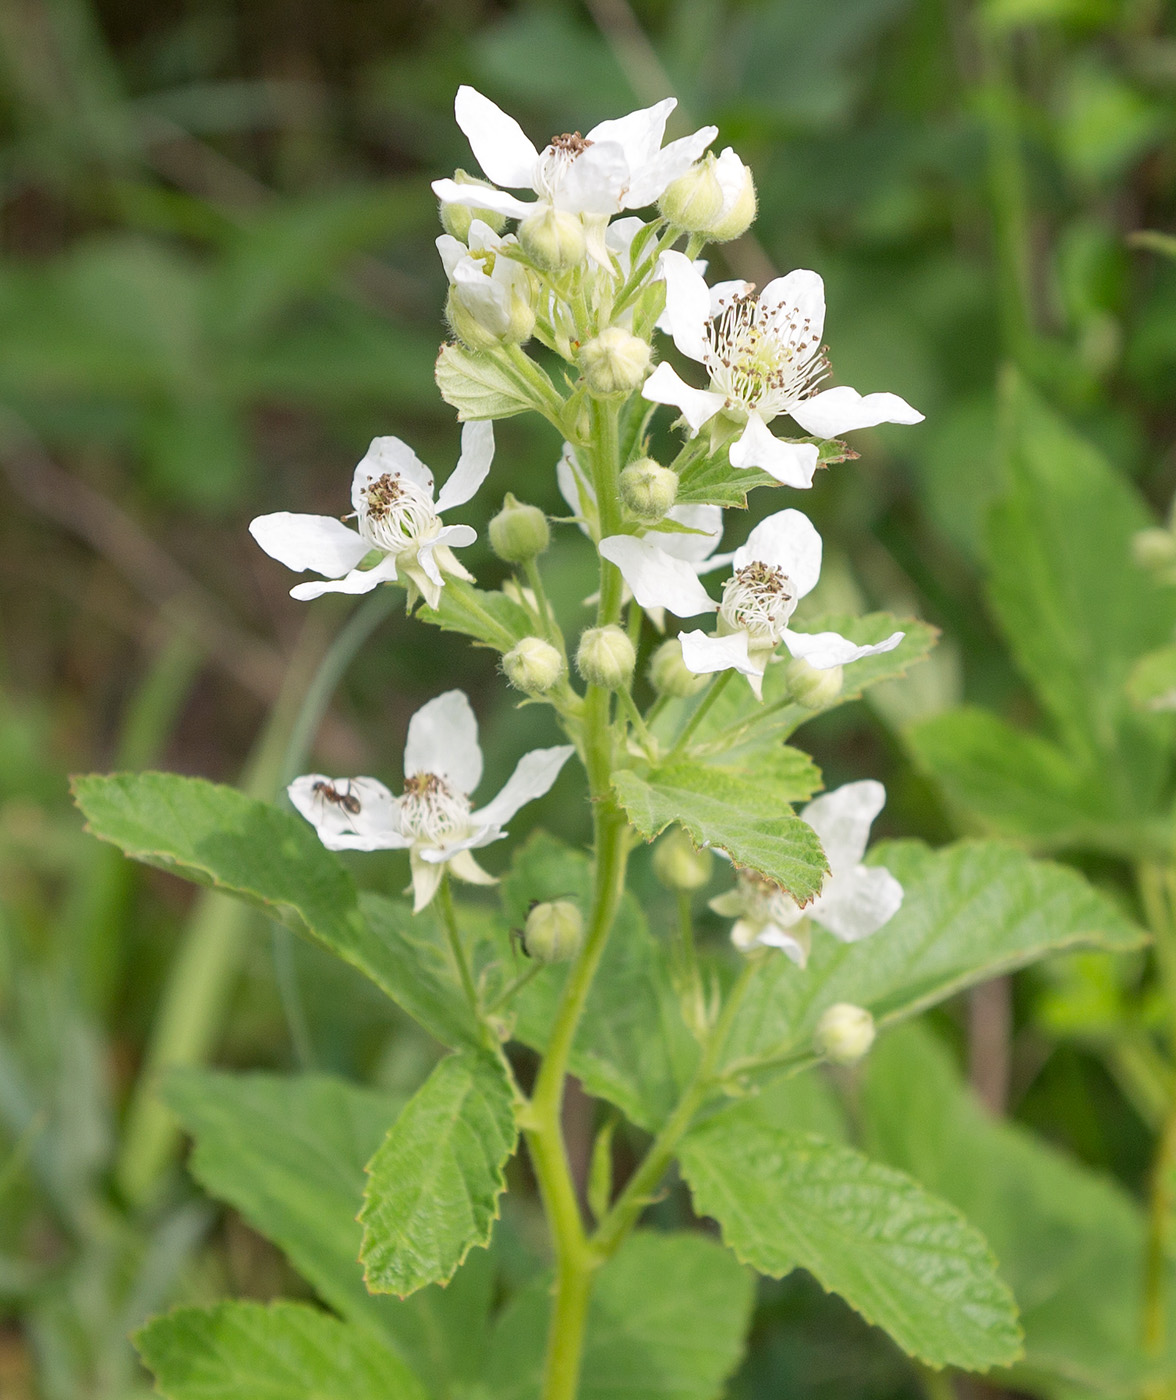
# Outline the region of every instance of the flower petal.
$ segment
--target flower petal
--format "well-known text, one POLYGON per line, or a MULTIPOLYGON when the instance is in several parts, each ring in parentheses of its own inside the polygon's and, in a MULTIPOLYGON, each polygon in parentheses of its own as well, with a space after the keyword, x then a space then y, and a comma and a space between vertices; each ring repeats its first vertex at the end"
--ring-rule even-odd
MULTIPOLYGON (((455 293, 461 304, 483 327, 495 334, 504 335, 510 324, 510 287, 502 277, 487 275, 485 263, 468 256, 456 263, 451 280, 457 289, 455 293)), ((500 262, 505 266, 506 258, 500 262)))
POLYGON ((652 402, 677 406, 694 433, 726 406, 726 400, 723 395, 707 390, 696 389, 686 384, 668 363, 662 362, 645 381, 641 391, 642 397, 652 402))
POLYGON ((800 326, 806 319, 809 323, 809 334, 803 338, 802 349, 803 358, 807 359, 819 349, 825 318, 825 302, 823 281, 817 272, 801 269, 769 282, 760 294, 760 306, 767 309, 773 325, 785 339, 790 338, 784 333, 795 323, 799 334, 800 326))
MULTIPOLYGON (((629 165, 622 147, 615 141, 604 141, 591 145, 572 161, 554 193, 555 207, 568 212, 592 215, 607 216, 617 213, 622 206, 622 198, 629 179, 629 165)), ((604 250, 604 231, 602 227, 599 231, 599 252, 604 250)), ((605 252, 603 261, 607 264, 608 256, 605 252)))
POLYGON ((867 656, 885 653, 898 646, 905 634, 901 632, 894 632, 882 642, 869 645, 858 645, 834 632, 812 634, 795 632, 791 629, 785 629, 782 639, 792 656, 801 657, 816 669, 821 670, 846 665, 867 656))
POLYGON ((435 243, 442 262, 448 281, 453 282, 455 269, 460 261, 468 256, 467 246, 454 236, 445 233, 436 238, 435 243))
POLYGON ((861 862, 867 846, 871 824, 881 811, 886 801, 885 789, 882 783, 868 779, 846 784, 813 800, 800 813, 801 818, 810 825, 820 838, 832 875, 823 894, 831 888, 840 871, 851 870, 861 862))
POLYGON ((535 201, 523 201, 506 192, 479 185, 460 184, 449 178, 433 181, 431 187, 434 193, 442 203, 462 205, 473 209, 487 209, 509 218, 522 219, 537 211, 539 204, 535 201))
POLYGON ((250 534, 267 554, 297 572, 313 570, 329 578, 338 578, 355 568, 371 548, 358 534, 335 517, 279 512, 255 518, 249 525, 250 534))
POLYGON ((656 274, 666 281, 666 305, 663 319, 668 325, 675 345, 682 354, 701 363, 705 362, 706 324, 710 316, 710 292, 701 274, 684 254, 672 250, 662 253, 656 274))
POLYGON ((461 690, 450 690, 430 701, 414 714, 409 724, 404 759, 405 778, 424 773, 432 773, 442 778, 463 795, 468 795, 475 790, 482 775, 483 760, 479 744, 477 723, 467 696, 461 690))
POLYGON ((760 468, 783 484, 799 489, 809 489, 819 460, 819 450, 815 444, 789 443, 774 437, 758 413, 750 411, 744 431, 729 449, 729 459, 732 466, 738 469, 760 468))
POLYGON ((829 882, 829 891, 817 900, 811 911, 811 917, 844 942, 856 942, 878 931, 896 914, 903 901, 904 891, 897 879, 886 868, 858 865, 829 882))
POLYGON ((701 531, 705 533, 686 533, 651 530, 650 536, 664 553, 689 562, 696 567, 708 561, 721 538, 723 530, 722 510, 718 506, 706 504, 689 504, 672 507, 667 514, 667 518, 694 531, 701 531))
POLYGON ((641 166, 633 166, 633 175, 624 197, 624 208, 642 208, 658 200, 671 183, 686 173, 701 156, 718 134, 718 127, 707 126, 687 136, 677 139, 655 153, 641 166))
POLYGON ((693 567, 686 561, 671 555, 650 539, 618 534, 602 540, 599 546, 600 555, 617 566, 637 601, 643 608, 663 607, 678 617, 692 617, 701 613, 717 611, 717 605, 706 593, 693 567))
POLYGON ((398 576, 396 556, 386 554, 374 567, 364 570, 353 570, 340 579, 317 581, 299 584, 290 590, 290 596, 300 601, 311 601, 326 594, 335 593, 355 596, 367 594, 382 584, 397 581, 398 576))
MULTIPOLYGON (((496 184, 512 188, 531 188, 539 154, 516 120, 505 113, 494 103, 470 86, 461 85, 455 97, 455 116, 484 174, 496 184)), ((473 207, 491 207, 485 204, 473 207)))
POLYGON ((815 586, 819 578, 822 555, 822 539, 806 515, 796 509, 787 509, 769 516, 753 529, 745 545, 736 551, 734 562, 737 571, 753 562, 760 562, 782 569, 796 589, 798 598, 806 596, 815 586))
POLYGON ((435 897, 445 871, 444 863, 431 863, 423 859, 419 850, 414 846, 410 851, 411 887, 414 896, 413 913, 420 913, 435 897))
POLYGON ((373 438, 366 454, 356 466, 353 478, 351 495, 353 508, 358 511, 362 503, 361 494, 371 482, 386 474, 398 475, 427 493, 432 498, 434 486, 432 473, 405 442, 393 436, 373 438))
POLYGON ((472 819, 476 823, 502 827, 524 805, 544 795, 552 786, 564 765, 576 750, 571 744, 530 751, 520 759, 508 781, 494 799, 484 808, 474 813, 472 819))
POLYGON ((913 424, 923 421, 924 415, 915 410, 899 396, 891 393, 876 393, 863 396, 849 386, 840 386, 799 401, 787 410, 791 416, 807 432, 822 438, 831 438, 852 430, 874 426, 883 423, 913 424))
POLYGON ((712 317, 717 317, 733 302, 749 295, 754 289, 754 284, 743 280, 729 280, 713 284, 709 289, 710 301, 710 313, 712 317))
POLYGON ((668 117, 677 105, 676 98, 666 98, 648 108, 640 109, 620 118, 608 119, 598 124, 587 133, 586 139, 594 143, 611 142, 620 146, 631 169, 635 171, 655 157, 660 150, 668 117))
POLYGON ((291 803, 315 828, 324 845, 331 850, 369 850, 406 848, 411 840, 402 836, 399 829, 399 803, 384 784, 373 778, 332 779, 320 773, 297 777, 286 789, 291 803), (338 794, 346 800, 346 804, 327 794, 338 794))
POLYGON ((749 658, 746 632, 738 632, 723 636, 710 635, 698 630, 679 634, 684 663, 694 674, 707 674, 734 668, 749 677, 762 678, 763 666, 749 658))
POLYGON ((492 421, 487 420, 466 422, 463 426, 461 437, 461 453, 455 469, 438 494, 435 508, 438 514, 467 502, 472 498, 488 474, 494 455, 494 437, 492 421))
MULTIPOLYGON (((417 550, 417 562, 427 577, 439 587, 443 585, 441 570, 444 566, 445 556, 441 548, 446 545, 449 549, 470 545, 477 540, 477 532, 467 525, 444 526, 436 536, 420 544, 417 550), (440 557, 434 558, 436 552, 440 557)), ((469 578, 469 573, 463 570, 457 576, 469 578)), ((435 602, 428 605, 435 608, 435 602)))

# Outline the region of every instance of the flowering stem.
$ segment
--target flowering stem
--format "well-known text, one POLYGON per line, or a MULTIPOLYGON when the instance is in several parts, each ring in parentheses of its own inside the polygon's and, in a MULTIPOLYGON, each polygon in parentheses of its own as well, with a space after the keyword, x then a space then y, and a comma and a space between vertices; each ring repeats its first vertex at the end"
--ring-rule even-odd
POLYGON ((665 761, 668 763, 680 757, 686 745, 734 674, 731 669, 723 672, 713 684, 692 715, 665 761))
POLYGON ((619 704, 625 711, 642 746, 651 757, 656 753, 656 746, 636 705, 630 692, 625 689, 619 689, 617 695, 619 704))
POLYGON ((509 1002, 542 971, 545 964, 535 961, 528 969, 513 981, 496 997, 484 1008, 484 1016, 492 1015, 509 1002))
POLYGON ((532 557, 523 564, 524 577, 535 597, 540 621, 548 639, 558 648, 566 664, 567 656, 564 637, 548 598, 536 560, 532 557))
POLYGON ((438 891, 437 900, 449 945, 458 970, 463 989, 471 1007, 477 1016, 479 1010, 477 993, 458 927, 448 873, 442 876, 438 891))
MULTIPOLYGON (((600 537, 604 538, 622 532, 618 479, 620 470, 617 408, 611 403, 597 399, 590 399, 588 404, 593 436, 592 473, 599 517, 600 537)), ((620 618, 622 591, 622 577, 615 565, 602 558, 600 598, 596 625, 615 624, 620 618)))

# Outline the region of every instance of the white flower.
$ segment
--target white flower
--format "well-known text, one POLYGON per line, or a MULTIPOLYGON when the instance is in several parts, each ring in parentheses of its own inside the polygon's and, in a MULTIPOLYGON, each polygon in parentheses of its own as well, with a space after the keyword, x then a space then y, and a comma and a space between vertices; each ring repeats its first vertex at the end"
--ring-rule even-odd
POLYGON ((332 591, 359 595, 402 576, 436 608, 445 573, 468 580, 472 578, 450 551, 475 542, 477 533, 467 525, 442 525, 440 513, 469 501, 488 474, 494 451, 492 424, 480 420, 463 425, 460 461, 434 501, 434 476, 407 445, 395 437, 376 438, 354 471, 351 496, 358 529, 351 529, 336 517, 280 512, 253 519, 249 531, 265 552, 298 573, 313 569, 327 581, 299 584, 290 591, 292 596, 304 601, 332 591), (384 556, 367 570, 357 567, 372 550, 384 556))
POLYGON ((745 429, 730 447, 729 460, 735 468, 759 467, 786 485, 809 488, 819 458, 816 445, 784 442, 772 436, 766 425, 781 414, 789 414, 807 434, 829 439, 850 430, 886 422, 917 423, 924 417, 897 395, 879 392, 864 397, 846 386, 817 392, 830 367, 821 345, 825 311, 823 284, 817 273, 801 270, 771 281, 756 299, 748 283, 727 282, 710 289, 685 255, 668 250, 659 263, 667 285, 665 318, 678 351, 705 366, 711 379, 708 390, 691 388, 667 363, 659 365, 641 391, 648 401, 676 405, 694 433, 722 410, 746 416, 745 429))
POLYGON ((530 310, 527 269, 510 255, 518 245, 513 235, 502 239, 484 222, 475 218, 470 225, 467 245, 447 233, 437 237, 436 243, 449 283, 455 289, 454 293, 479 324, 493 336, 503 338, 514 328, 521 313, 533 322, 533 314, 530 310))
POLYGON ((896 914, 903 900, 903 888, 886 868, 862 864, 871 825, 886 802, 884 785, 871 779, 848 784, 811 802, 800 814, 820 838, 830 870, 816 899, 804 909, 776 884, 753 872, 739 869, 736 888, 711 901, 710 907, 723 916, 736 918, 730 937, 740 952, 763 946, 782 949, 797 965, 804 966, 810 946, 806 920, 819 923, 843 943, 860 941, 882 928, 896 914))
POLYGON ((655 202, 669 184, 690 168, 718 133, 716 127, 705 127, 662 148, 666 120, 677 103, 672 98, 621 118, 602 122, 582 137, 578 132, 556 136, 540 153, 516 121, 471 87, 461 86, 455 99, 455 115, 485 175, 497 186, 533 191, 538 200, 526 202, 502 191, 459 184, 449 178, 435 181, 432 188, 443 202, 486 208, 513 218, 526 218, 547 206, 574 214, 609 217, 625 209, 643 208, 655 202))
POLYGON ((617 566, 641 607, 662 607, 680 618, 717 611, 720 625, 713 636, 698 630, 680 635, 684 664, 696 675, 735 669, 747 677, 755 695, 761 698, 764 671, 779 643, 820 671, 894 649, 905 635, 897 631, 878 644, 860 646, 834 632, 811 634, 796 631, 787 626, 798 602, 815 587, 821 569, 822 539, 806 516, 791 508, 767 517, 753 529, 746 543, 733 554, 733 575, 724 583, 721 603, 715 603, 700 582, 697 569, 666 550, 661 537, 612 536, 600 542, 599 553, 617 566))
POLYGON ((433 899, 447 866, 457 878, 476 883, 495 883, 470 853, 505 836, 504 825, 522 806, 546 793, 575 749, 570 745, 534 750, 521 758, 506 785, 485 807, 473 811, 470 795, 481 779, 483 763, 475 718, 465 693, 454 689, 425 704, 410 720, 404 758, 405 792, 398 798, 372 777, 333 781, 316 774, 296 778, 287 790, 294 807, 313 824, 328 850, 409 850, 415 911, 420 911, 433 899))

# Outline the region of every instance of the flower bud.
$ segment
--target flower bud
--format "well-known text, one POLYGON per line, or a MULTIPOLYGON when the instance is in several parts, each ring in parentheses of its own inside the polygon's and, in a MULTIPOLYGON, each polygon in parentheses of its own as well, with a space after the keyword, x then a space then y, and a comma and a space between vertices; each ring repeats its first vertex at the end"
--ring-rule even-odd
POLYGON ((624 631, 616 624, 588 629, 582 634, 576 657, 577 670, 586 682, 612 690, 626 687, 632 675, 636 658, 634 646, 624 631))
POLYGON ((657 463, 654 459, 646 457, 627 466, 620 474, 619 489, 623 504, 642 521, 654 522, 663 518, 675 503, 679 484, 678 476, 674 471, 657 463))
POLYGON ((582 221, 577 215, 547 205, 542 212, 528 217, 521 222, 517 231, 519 242, 526 254, 537 267, 549 273, 557 273, 568 270, 580 264, 586 256, 586 241, 582 221))
MULTIPOLYGON (((440 207, 440 219, 445 232, 465 243, 468 238, 470 226, 475 218, 485 223, 497 234, 501 234, 506 224, 506 217, 488 209, 476 209, 462 205, 443 202, 440 207)), ((488 182, 472 176, 462 169, 454 171, 454 182, 458 184, 493 188, 488 182)))
POLYGON ((727 196, 723 212, 707 232, 708 239, 715 242, 727 242, 739 237, 748 230, 755 218, 757 210, 757 198, 751 171, 747 166, 741 165, 732 188, 726 191, 727 196))
POLYGON ((469 349, 476 352, 494 349, 501 345, 503 338, 486 325, 464 301, 457 286, 451 286, 446 299, 445 310, 446 321, 455 336, 469 349))
POLYGON ((658 841, 654 848, 652 860, 654 872, 660 883, 668 889, 686 892, 698 890, 707 884, 711 875, 713 856, 709 848, 697 848, 682 828, 675 827, 658 841))
POLYGON ((567 899, 535 904, 527 917, 523 933, 523 946, 528 955, 542 963, 552 963, 571 960, 578 952, 583 942, 583 919, 578 907, 567 899))
POLYGON ((709 154, 668 186, 658 202, 658 209, 670 224, 688 233, 707 233, 723 213, 724 191, 714 170, 715 157, 709 154))
POLYGON ((641 386, 648 374, 651 360, 651 350, 648 344, 622 327, 612 325, 582 346, 579 353, 579 364, 589 390, 596 396, 630 393, 641 386))
POLYGON ((489 537, 492 549, 499 558, 508 564, 520 564, 528 562, 544 552, 550 544, 550 529, 544 512, 537 507, 517 502, 512 493, 507 493, 501 510, 489 523, 489 537))
POLYGON ((819 710, 834 703, 842 693, 844 676, 842 666, 836 666, 825 669, 816 669, 804 658, 796 657, 789 664, 785 675, 792 700, 808 709, 819 710))
POLYGON ((818 1021, 815 1036, 815 1044, 817 1052, 833 1063, 848 1066, 858 1061, 868 1052, 875 1038, 875 1021, 868 1009, 849 1003, 836 1003, 827 1008, 818 1021))
POLYGON ((563 672, 563 659, 559 651, 547 641, 537 637, 525 637, 502 657, 502 669, 510 684, 517 689, 529 694, 543 694, 556 684, 563 672))
POLYGON ((687 668, 683 659, 680 640, 676 637, 664 641, 654 653, 648 669, 648 675, 651 683, 658 694, 683 699, 696 695, 707 683, 709 676, 696 674, 687 668))
POLYGON ((1170 530, 1158 527, 1153 527, 1137 532, 1133 537, 1131 542, 1132 556, 1138 565, 1150 571, 1162 571, 1170 569, 1176 562, 1176 538, 1170 530))

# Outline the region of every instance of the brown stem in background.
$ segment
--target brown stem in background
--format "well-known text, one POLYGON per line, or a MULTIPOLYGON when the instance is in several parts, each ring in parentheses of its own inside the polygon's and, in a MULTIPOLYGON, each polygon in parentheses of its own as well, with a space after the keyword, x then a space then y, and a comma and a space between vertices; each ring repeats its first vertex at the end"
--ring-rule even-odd
POLYGON ((1007 1107, 1010 1075, 1010 1054, 1012 1019, 1011 984, 1009 977, 999 977, 977 987, 969 994, 968 1007, 969 1054, 968 1070, 971 1087, 991 1113, 997 1116, 1003 1115, 1007 1107))

